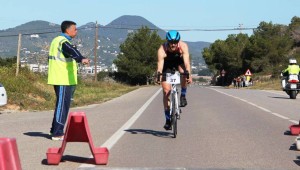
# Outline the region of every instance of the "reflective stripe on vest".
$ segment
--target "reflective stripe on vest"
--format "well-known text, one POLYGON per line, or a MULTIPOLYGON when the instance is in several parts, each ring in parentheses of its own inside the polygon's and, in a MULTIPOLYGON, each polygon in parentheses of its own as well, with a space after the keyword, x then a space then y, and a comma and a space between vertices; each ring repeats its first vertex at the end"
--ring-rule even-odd
POLYGON ((62 45, 64 42, 68 42, 71 44, 64 36, 57 36, 59 37, 54 38, 51 44, 49 52, 48 63, 49 61, 48 68, 48 84, 57 85, 76 85, 77 83, 77 65, 75 60, 71 58, 66 58, 62 52, 62 45))

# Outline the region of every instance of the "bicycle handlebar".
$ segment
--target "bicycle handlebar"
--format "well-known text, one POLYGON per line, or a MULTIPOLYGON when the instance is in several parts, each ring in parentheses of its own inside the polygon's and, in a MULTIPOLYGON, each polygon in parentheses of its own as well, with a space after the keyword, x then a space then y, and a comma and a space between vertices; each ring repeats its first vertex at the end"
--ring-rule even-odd
MULTIPOLYGON (((157 72, 157 80, 160 81, 160 76, 162 75, 166 75, 166 73, 163 73, 157 72)), ((186 78, 189 79, 189 73, 186 69, 184 72, 185 73, 180 73, 180 75, 184 75, 188 77, 186 78)), ((173 70, 172 73, 173 74, 174 74, 173 70)))

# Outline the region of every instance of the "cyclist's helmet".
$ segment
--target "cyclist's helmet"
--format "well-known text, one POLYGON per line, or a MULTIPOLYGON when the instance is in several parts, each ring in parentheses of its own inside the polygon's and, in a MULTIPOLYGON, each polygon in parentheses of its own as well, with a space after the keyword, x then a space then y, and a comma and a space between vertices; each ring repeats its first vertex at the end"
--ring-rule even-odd
POLYGON ((180 39, 180 35, 178 31, 172 30, 171 30, 167 32, 166 36, 166 40, 170 43, 178 43, 180 39))
POLYGON ((289 61, 290 64, 296 64, 297 62, 295 58, 290 58, 289 61))

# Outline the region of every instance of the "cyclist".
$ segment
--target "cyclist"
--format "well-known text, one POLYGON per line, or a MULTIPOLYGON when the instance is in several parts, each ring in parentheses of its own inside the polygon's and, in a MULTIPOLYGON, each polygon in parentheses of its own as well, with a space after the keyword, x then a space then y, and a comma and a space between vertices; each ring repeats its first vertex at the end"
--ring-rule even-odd
MULTIPOLYGON (((157 70, 158 73, 165 73, 170 72, 174 69, 180 71, 178 72, 183 73, 186 71, 191 74, 190 60, 189 56, 188 45, 184 42, 180 40, 180 33, 174 30, 166 32, 166 38, 167 42, 163 43, 159 48, 157 53, 158 57, 157 70)), ((166 82, 165 76, 162 76, 161 84, 163 89, 163 101, 164 109, 166 120, 164 127, 167 130, 171 130, 171 126, 170 109, 168 104, 169 100, 169 97, 171 89, 171 85, 166 82)), ((187 83, 192 83, 192 79, 190 74, 189 79, 184 75, 181 79, 181 85, 180 106, 185 107, 187 104, 186 95, 187 87, 187 83)), ((157 82, 160 82, 158 79, 157 82)))
POLYGON ((286 69, 282 71, 283 78, 282 81, 282 87, 284 88, 286 84, 286 80, 287 80, 289 75, 292 74, 294 74, 299 75, 300 69, 298 64, 297 66, 297 60, 294 58, 290 58, 289 60, 289 64, 287 68, 286 69))

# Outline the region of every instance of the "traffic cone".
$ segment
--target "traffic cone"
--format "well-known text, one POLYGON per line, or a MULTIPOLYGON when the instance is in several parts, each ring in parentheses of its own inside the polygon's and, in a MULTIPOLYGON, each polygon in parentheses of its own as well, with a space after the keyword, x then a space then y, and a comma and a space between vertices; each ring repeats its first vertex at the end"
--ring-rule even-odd
POLYGON ((21 167, 20 160, 17 147, 16 140, 15 138, 0 138, 0 170, 19 170, 23 169, 21 167))

